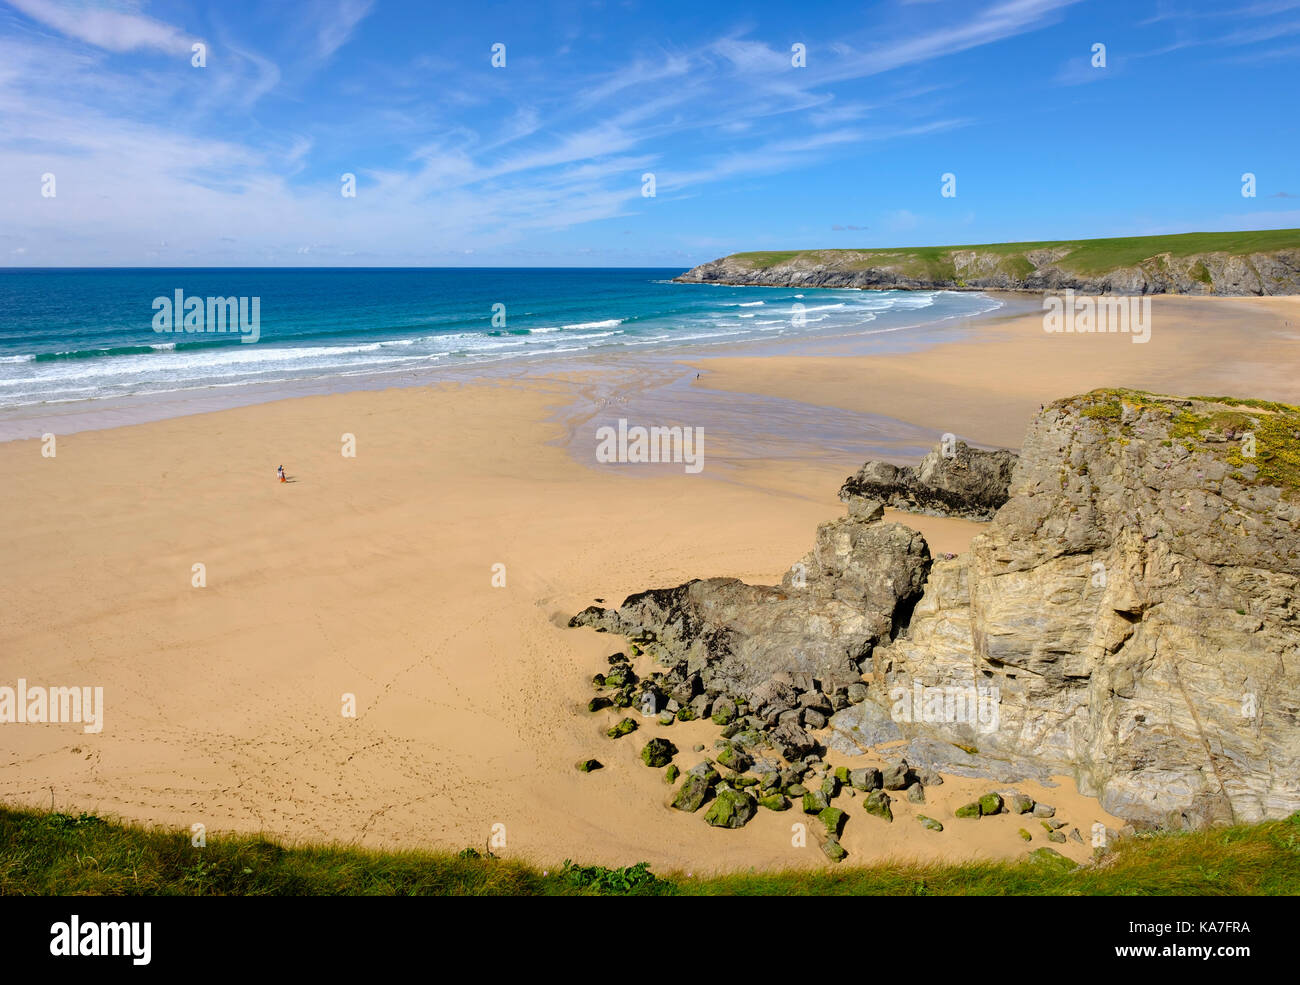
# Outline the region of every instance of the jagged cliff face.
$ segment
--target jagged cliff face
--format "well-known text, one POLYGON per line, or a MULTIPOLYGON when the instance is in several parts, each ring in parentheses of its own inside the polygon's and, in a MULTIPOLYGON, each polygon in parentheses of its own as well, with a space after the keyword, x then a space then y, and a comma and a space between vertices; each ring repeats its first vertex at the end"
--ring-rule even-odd
POLYGON ((725 697, 744 707, 747 725, 790 761, 824 745, 847 754, 894 742, 914 768, 1012 780, 1067 774, 1111 812, 1145 828, 1284 817, 1300 808, 1300 409, 1255 401, 1177 399, 1120 391, 1101 391, 1055 403, 1034 419, 1015 464, 1006 452, 933 453, 925 467, 888 476, 872 462, 844 484, 850 514, 819 527, 816 544, 778 586, 750 586, 733 579, 713 579, 630 596, 617 611, 591 607, 571 622, 632 636, 668 671, 641 684, 705 715, 711 701, 725 697), (882 520, 882 500, 967 514, 1002 504, 966 556, 933 560, 919 532, 882 520))
POLYGON ((1289 475, 1300 443, 1300 415, 1283 410, 1105 393, 1052 405, 1030 427, 1005 505, 966 556, 936 565, 906 635, 873 653, 872 674, 880 689, 976 681, 1000 689, 998 728, 982 733, 960 724, 928 728, 998 758, 1026 757, 1074 777, 1110 811, 1142 825, 1190 824, 1284 816, 1300 807, 1300 516, 1289 475))
POLYGON ((1300 294, 1300 249, 1289 249, 1240 255, 1214 252, 1182 256, 1160 253, 1137 265, 1121 267, 1100 273, 1081 273, 1068 267, 1068 249, 1043 249, 1013 255, 975 250, 951 250, 941 273, 918 268, 904 257, 894 260, 856 251, 810 251, 765 267, 743 254, 723 258, 698 266, 677 278, 679 282, 810 288, 843 288, 1062 291, 1069 289, 1082 294, 1172 294, 1250 296, 1300 294))

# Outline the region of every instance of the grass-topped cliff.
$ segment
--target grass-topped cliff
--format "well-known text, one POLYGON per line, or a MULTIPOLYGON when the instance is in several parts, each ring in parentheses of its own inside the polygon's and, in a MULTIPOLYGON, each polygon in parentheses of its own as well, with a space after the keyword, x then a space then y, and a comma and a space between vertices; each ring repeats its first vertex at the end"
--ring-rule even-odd
POLYGON ((643 863, 619 869, 566 864, 548 870, 477 853, 381 852, 334 846, 286 846, 255 836, 213 837, 204 848, 194 848, 189 832, 156 830, 111 822, 95 816, 0 808, 0 895, 906 895, 1294 895, 1300 892, 1300 814, 1278 821, 1195 832, 1141 836, 1123 841, 1088 865, 1078 866, 1047 850, 1018 862, 972 862, 950 865, 897 863, 819 871, 755 872, 693 879, 679 872, 656 876, 643 863))
POLYGON ((935 289, 1074 290, 1087 293, 1268 295, 1300 293, 1300 229, 1288 229, 1100 239, 949 246, 746 252, 699 265, 677 279, 682 282, 773 286, 935 289))

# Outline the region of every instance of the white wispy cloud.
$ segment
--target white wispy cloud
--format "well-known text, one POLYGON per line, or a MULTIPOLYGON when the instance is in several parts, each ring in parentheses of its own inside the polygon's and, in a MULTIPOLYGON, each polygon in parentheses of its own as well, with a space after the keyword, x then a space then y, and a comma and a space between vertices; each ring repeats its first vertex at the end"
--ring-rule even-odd
POLYGON ((101 4, 71 0, 8 0, 10 5, 28 17, 67 36, 109 51, 126 52, 142 49, 154 49, 172 54, 188 53, 195 39, 179 28, 139 13, 133 9, 110 8, 101 4))

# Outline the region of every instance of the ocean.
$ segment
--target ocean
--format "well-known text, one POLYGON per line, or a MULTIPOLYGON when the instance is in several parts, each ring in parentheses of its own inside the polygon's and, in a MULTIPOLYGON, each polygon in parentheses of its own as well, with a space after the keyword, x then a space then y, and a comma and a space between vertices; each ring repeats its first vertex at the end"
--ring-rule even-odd
POLYGON ((678 348, 902 331, 913 325, 978 315, 999 305, 983 295, 940 291, 857 291, 684 285, 670 282, 680 269, 373 269, 0 269, 0 410, 26 417, 117 398, 215 393, 253 387, 263 391, 309 382, 324 388, 345 387, 349 378, 418 373, 426 379, 463 368, 581 355, 650 352, 678 348), (238 330, 235 305, 225 332, 192 330, 217 327, 208 316, 226 311, 214 298, 243 299, 244 331, 238 330), (197 307, 189 331, 182 320, 187 298, 197 307))

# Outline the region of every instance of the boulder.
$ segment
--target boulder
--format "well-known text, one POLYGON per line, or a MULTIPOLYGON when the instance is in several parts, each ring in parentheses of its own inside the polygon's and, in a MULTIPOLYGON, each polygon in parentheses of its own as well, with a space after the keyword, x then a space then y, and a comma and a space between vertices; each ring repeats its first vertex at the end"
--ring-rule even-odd
POLYGON ((638 728, 638 723, 634 720, 630 718, 625 718, 606 731, 609 738, 615 739, 631 733, 638 728))
POLYGON ((864 805, 866 812, 887 821, 892 822, 893 818, 892 811, 890 807, 891 800, 887 793, 880 790, 874 790, 867 794, 864 805))
POLYGON ((829 806, 828 799, 821 790, 805 792, 802 798, 802 808, 805 814, 819 814, 829 806))
POLYGON ((838 863, 847 857, 848 853, 836 838, 828 838, 821 844, 821 848, 824 854, 833 862, 838 863))
POLYGON ((713 802, 705 816, 705 821, 713 827, 742 828, 755 814, 757 807, 755 799, 747 793, 723 786, 719 788, 713 802))
POLYGON ((899 763, 889 766, 884 770, 882 783, 885 790, 897 791, 906 789, 915 782, 915 775, 905 760, 899 763))
POLYGON ((867 792, 874 790, 881 789, 883 785, 883 776, 881 771, 876 768, 868 767, 851 770, 849 776, 852 787, 857 790, 867 792))
POLYGON ((658 768, 667 766, 678 751, 675 745, 670 741, 660 736, 649 740, 642 750, 641 759, 649 767, 658 768))
POLYGON ((846 815, 840 808, 828 807, 818 814, 818 819, 822 824, 827 836, 838 838, 842 832, 846 819, 846 815))

